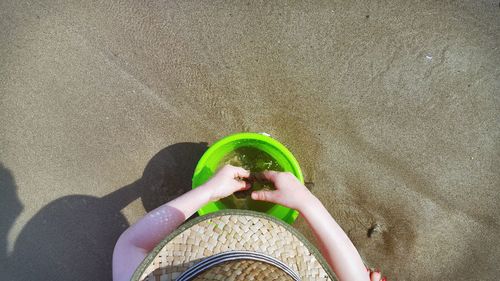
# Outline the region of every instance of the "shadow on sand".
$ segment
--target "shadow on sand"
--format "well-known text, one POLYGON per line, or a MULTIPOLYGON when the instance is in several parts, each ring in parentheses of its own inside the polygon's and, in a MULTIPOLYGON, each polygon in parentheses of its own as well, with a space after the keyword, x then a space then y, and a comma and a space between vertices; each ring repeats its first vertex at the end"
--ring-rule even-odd
POLYGON ((0 163, 0 274, 2 280, 111 280, 111 264, 114 245, 119 236, 130 225, 120 211, 133 201, 140 197, 145 209, 149 211, 191 189, 191 179, 196 163, 207 148, 206 143, 179 143, 167 147, 156 154, 148 163, 141 178, 101 198, 84 195, 71 195, 54 200, 43 208, 27 223, 18 236, 12 253, 7 253, 7 234, 23 207, 17 195, 17 189, 14 177, 8 169, 0 163))

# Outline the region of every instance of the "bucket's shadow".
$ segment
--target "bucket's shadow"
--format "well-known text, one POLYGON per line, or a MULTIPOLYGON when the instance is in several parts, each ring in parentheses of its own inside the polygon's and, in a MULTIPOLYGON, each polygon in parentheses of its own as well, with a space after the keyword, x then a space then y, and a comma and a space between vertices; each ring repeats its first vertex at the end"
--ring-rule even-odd
POLYGON ((203 154, 207 149, 207 143, 179 143, 170 146, 157 153, 150 161, 146 167, 143 175, 141 179, 141 197, 144 208, 148 212, 169 201, 183 194, 191 189, 192 177, 196 164, 203 154))

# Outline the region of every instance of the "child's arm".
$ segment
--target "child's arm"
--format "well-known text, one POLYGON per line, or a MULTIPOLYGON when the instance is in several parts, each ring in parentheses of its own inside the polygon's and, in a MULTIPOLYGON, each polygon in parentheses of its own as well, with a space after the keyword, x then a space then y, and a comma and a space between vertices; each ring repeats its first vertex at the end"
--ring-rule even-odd
POLYGON ((202 186, 190 191, 150 212, 144 217, 125 231, 120 237, 116 243, 113 255, 113 280, 130 280, 135 270, 142 261, 147 255, 163 238, 169 234, 204 205, 212 201, 216 201, 231 194, 236 191, 248 188, 244 181, 237 180, 249 177, 249 172, 241 168, 227 165, 217 172, 215 176, 202 186))
POLYGON ((269 171, 263 173, 264 177, 273 182, 276 188, 276 191, 260 191, 251 193, 254 200, 260 200, 272 202, 296 209, 302 214, 312 229, 320 245, 320 250, 335 273, 340 280, 370 280, 370 277, 362 260, 356 249, 348 237, 342 229, 331 216, 319 200, 303 185, 292 174, 288 173, 269 171))

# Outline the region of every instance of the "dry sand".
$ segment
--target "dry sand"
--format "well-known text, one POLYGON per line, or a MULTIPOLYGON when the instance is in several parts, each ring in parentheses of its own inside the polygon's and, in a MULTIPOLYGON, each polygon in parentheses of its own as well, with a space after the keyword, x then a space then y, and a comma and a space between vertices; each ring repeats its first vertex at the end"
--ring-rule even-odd
MULTIPOLYGON (((267 1, 178 1, 0 1, 0 280, 110 280, 111 252, 117 236, 146 211, 189 188, 192 167, 208 144, 228 134, 243 131, 267 132, 287 145, 297 157, 315 194, 321 199, 355 243, 368 263, 384 272, 392 280, 497 280, 500 273, 500 137, 500 9, 498 1, 267 1)), ((295 225, 310 237, 303 220, 295 225)))

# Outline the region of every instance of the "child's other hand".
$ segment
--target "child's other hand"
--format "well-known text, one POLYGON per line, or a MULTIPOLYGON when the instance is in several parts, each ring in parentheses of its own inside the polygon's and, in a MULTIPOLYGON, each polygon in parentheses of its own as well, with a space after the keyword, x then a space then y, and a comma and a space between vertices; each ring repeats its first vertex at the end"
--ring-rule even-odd
POLYGON ((261 174, 264 178, 274 183, 276 190, 272 191, 258 191, 252 192, 252 199, 257 200, 275 203, 294 209, 299 210, 314 198, 312 194, 294 175, 288 172, 265 171, 261 174))
POLYGON ((247 190, 251 186, 241 179, 250 177, 250 172, 242 168, 229 165, 225 165, 208 181, 203 185, 209 192, 210 196, 209 200, 213 202, 230 195, 237 191, 243 190, 247 190))

